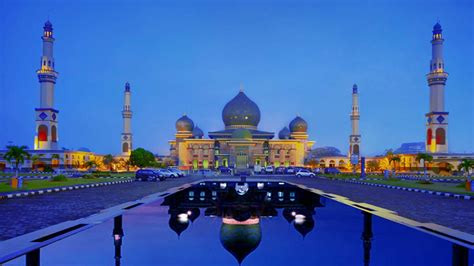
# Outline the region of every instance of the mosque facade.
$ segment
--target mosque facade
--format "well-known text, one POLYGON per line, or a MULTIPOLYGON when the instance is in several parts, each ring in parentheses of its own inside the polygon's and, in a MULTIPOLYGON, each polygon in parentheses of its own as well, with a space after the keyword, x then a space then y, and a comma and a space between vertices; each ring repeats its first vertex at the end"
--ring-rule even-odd
POLYGON ((241 89, 238 94, 226 104, 222 111, 222 118, 225 128, 221 130, 208 132, 208 137, 206 138, 202 129, 195 125, 193 120, 184 115, 176 121, 176 132, 174 140, 169 141, 171 158, 183 169, 212 169, 220 166, 231 167, 238 169, 245 169, 263 167, 270 165, 275 166, 302 166, 315 141, 308 140, 308 123, 302 118, 298 116, 280 130, 276 139, 274 132, 262 131, 258 127, 261 117, 259 106, 247 96, 241 89))

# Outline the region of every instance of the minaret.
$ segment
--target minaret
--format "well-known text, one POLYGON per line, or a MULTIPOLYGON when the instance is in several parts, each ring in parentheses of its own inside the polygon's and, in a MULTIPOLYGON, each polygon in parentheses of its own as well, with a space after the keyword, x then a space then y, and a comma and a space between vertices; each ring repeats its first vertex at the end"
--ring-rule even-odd
POLYGON ((442 36, 442 29, 440 24, 436 23, 433 28, 433 34, 431 42, 432 44, 432 58, 430 62, 430 71, 427 75, 428 84, 430 88, 430 106, 429 113, 426 114, 426 151, 430 153, 444 153, 448 152, 447 132, 448 128, 448 117, 449 113, 445 111, 444 100, 445 92, 445 86, 448 75, 444 70, 443 49, 443 44, 444 40, 442 36))
POLYGON ((131 120, 132 116, 131 105, 131 94, 130 85, 128 82, 125 84, 124 99, 124 104, 122 113, 123 121, 123 131, 121 141, 121 147, 122 155, 126 155, 127 156, 131 154, 132 146, 131 120))
POLYGON ((350 158, 353 154, 354 155, 360 156, 360 144, 361 136, 359 130, 359 124, 360 116, 359 111, 358 92, 358 88, 356 84, 354 84, 352 90, 352 111, 350 115, 351 125, 351 133, 349 141, 350 141, 349 154, 350 158))
POLYGON ((53 45, 55 40, 53 37, 53 28, 51 23, 48 20, 43 27, 44 30, 42 38, 43 42, 43 50, 40 64, 40 68, 37 73, 40 84, 40 107, 35 109, 36 115, 36 131, 34 143, 34 150, 53 150, 58 149, 58 132, 57 125, 59 111, 54 108, 54 88, 58 74, 54 69, 55 66, 53 54, 53 45))

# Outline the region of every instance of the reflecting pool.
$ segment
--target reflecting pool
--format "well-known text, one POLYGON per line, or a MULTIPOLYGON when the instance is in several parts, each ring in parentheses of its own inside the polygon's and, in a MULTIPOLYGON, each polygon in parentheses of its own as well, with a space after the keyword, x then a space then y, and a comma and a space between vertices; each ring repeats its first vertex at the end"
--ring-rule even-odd
MULTIPOLYGON (((452 265, 452 243, 448 241, 384 219, 286 183, 270 182, 261 183, 253 182, 206 182, 197 184, 149 204, 138 206, 113 219, 45 247, 41 251, 41 264, 46 265, 269 265, 452 265)), ((24 265, 24 258, 20 258, 5 265, 24 265)), ((469 254, 472 261, 473 253, 470 249, 469 254)))

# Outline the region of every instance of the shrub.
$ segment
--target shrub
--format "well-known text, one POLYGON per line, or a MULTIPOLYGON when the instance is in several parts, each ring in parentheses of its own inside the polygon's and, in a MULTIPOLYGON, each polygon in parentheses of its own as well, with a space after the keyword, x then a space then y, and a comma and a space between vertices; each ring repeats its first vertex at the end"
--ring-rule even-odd
POLYGON ((92 176, 96 177, 95 178, 107 177, 111 174, 106 173, 102 173, 98 172, 97 173, 93 173, 92 176))
POLYGON ((45 166, 43 171, 46 172, 54 172, 54 170, 50 165, 46 165, 48 166, 45 166))
POLYGON ((51 181, 56 182, 67 181, 67 177, 61 174, 59 175, 55 175, 57 176, 52 177, 51 181))
POLYGON ((420 180, 416 182, 419 184, 426 185, 434 184, 433 183, 433 182, 426 180, 420 180))
POLYGON ((91 174, 86 174, 81 177, 84 179, 94 179, 97 177, 95 175, 91 174))

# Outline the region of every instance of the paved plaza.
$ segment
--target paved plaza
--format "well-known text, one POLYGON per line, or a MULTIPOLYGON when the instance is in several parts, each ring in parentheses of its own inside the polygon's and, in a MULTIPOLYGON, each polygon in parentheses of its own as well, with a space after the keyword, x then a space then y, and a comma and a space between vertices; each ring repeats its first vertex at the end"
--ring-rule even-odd
MULTIPOLYGON (((130 201, 136 200, 148 195, 202 179, 202 177, 191 176, 183 178, 167 180, 163 182, 135 182, 111 186, 69 191, 45 195, 5 200, 0 201, 0 211, 5 219, 0 219, 0 240, 4 240, 34 231, 69 220, 73 220, 89 216, 107 208, 130 201)), ((284 177, 252 177, 247 180, 284 180, 344 196, 354 201, 367 203, 398 212, 402 216, 421 222, 431 222, 472 234, 474 234, 474 224, 471 219, 474 215, 474 201, 396 190, 317 178, 297 178, 293 176, 284 177)))

